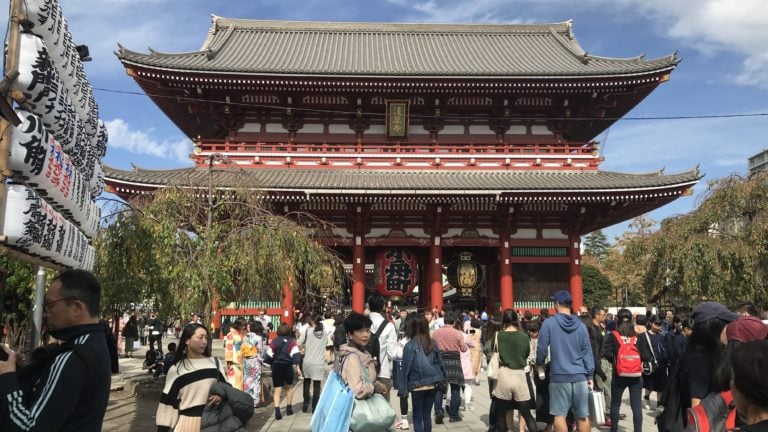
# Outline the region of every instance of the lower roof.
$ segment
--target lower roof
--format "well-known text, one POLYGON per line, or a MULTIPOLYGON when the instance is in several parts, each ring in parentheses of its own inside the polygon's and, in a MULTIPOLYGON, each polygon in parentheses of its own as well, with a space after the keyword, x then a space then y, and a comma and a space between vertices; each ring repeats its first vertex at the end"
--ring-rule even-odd
POLYGON ((301 192, 309 194, 380 194, 384 195, 471 194, 483 195, 490 194, 536 192, 540 193, 557 192, 593 193, 653 191, 692 186, 703 177, 698 168, 675 174, 666 174, 662 171, 642 174, 633 174, 604 171, 502 170, 487 171, 427 170, 332 170, 287 168, 255 169, 211 169, 194 167, 190 168, 166 170, 149 170, 136 167, 129 171, 104 166, 107 184, 131 185, 141 189, 150 189, 167 186, 208 187, 210 181, 214 187, 233 187, 242 186, 253 187, 269 192, 301 192))

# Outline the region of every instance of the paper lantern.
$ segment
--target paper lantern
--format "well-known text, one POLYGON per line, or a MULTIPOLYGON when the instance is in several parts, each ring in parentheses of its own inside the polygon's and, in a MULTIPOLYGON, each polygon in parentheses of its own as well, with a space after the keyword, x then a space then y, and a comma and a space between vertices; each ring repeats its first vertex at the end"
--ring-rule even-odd
POLYGON ((10 184, 5 186, 7 190, 6 220, 4 231, 7 245, 33 256, 37 256, 49 261, 65 266, 90 270, 93 266, 95 257, 95 251, 84 234, 74 225, 37 195, 32 189, 20 184, 10 184))
POLYGON ((409 249, 395 248, 390 248, 378 253, 374 265, 374 271, 376 278, 375 287, 378 292, 386 297, 391 297, 397 299, 411 294, 416 284, 416 260, 414 255, 409 249))
POLYGON ((473 296, 476 289, 482 284, 484 277, 484 271, 482 266, 472 259, 472 253, 468 252, 463 252, 458 255, 458 259, 451 262, 447 268, 447 278, 452 287, 455 287, 460 296, 473 296))

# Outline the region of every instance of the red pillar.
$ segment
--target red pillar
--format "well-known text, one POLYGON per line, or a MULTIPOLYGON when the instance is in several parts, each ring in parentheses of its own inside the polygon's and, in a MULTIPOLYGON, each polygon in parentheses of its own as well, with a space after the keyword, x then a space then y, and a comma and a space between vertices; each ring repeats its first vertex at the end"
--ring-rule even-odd
POLYGON ((293 298, 292 290, 290 280, 285 282, 283 289, 283 301, 282 305, 283 311, 283 316, 281 317, 281 321, 286 323, 292 327, 294 323, 294 312, 295 308, 293 298))
POLYGON ((365 264, 364 247, 362 243, 362 236, 355 236, 355 244, 353 247, 353 274, 352 297, 352 310, 359 313, 363 313, 365 308, 365 286, 364 282, 365 274, 365 264))
POLYGON ((442 255, 441 240, 440 236, 433 236, 433 242, 430 248, 429 277, 431 305, 433 309, 443 310, 443 293, 442 270, 442 255))
POLYGON ((569 236, 569 285, 573 303, 573 312, 578 314, 583 304, 583 290, 580 263, 581 259, 580 248, 580 236, 576 235, 569 236))
POLYGON ((499 252, 500 291, 500 301, 502 312, 503 310, 513 308, 513 283, 511 257, 511 251, 510 247, 509 236, 505 229, 500 237, 499 252))
MULTIPOLYGON (((419 290, 418 310, 426 310, 430 308, 431 302, 430 300, 431 296, 431 286, 429 277, 431 270, 429 263, 426 259, 420 267, 419 290)), ((429 257, 425 258, 428 260, 429 257)))

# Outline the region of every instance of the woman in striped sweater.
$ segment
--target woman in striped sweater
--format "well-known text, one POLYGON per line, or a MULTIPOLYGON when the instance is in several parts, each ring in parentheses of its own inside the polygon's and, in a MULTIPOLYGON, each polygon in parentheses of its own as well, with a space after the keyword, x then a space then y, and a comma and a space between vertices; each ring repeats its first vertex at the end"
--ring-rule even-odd
POLYGON ((178 361, 168 372, 165 384, 156 416, 158 432, 199 432, 201 427, 201 416, 206 405, 216 406, 221 403, 221 397, 214 395, 209 396, 210 389, 217 382, 219 375, 225 373, 224 368, 215 361, 211 355, 210 334, 205 326, 193 323, 186 326, 182 332, 175 356, 178 361))

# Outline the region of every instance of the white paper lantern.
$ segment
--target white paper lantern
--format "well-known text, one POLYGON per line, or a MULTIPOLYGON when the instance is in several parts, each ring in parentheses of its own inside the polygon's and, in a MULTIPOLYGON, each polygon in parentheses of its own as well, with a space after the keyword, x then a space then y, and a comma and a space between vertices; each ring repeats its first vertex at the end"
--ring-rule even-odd
POLYGON ((8 245, 30 255, 37 256, 60 265, 91 270, 93 265, 94 250, 83 233, 31 189, 21 184, 10 184, 5 186, 7 190, 6 223, 4 229, 4 233, 8 245))
POLYGON ((23 121, 19 126, 13 129, 9 162, 9 166, 16 176, 41 193, 45 195, 48 202, 62 212, 80 227, 87 236, 91 238, 95 235, 100 217, 100 210, 93 200, 94 182, 88 180, 76 169, 72 160, 55 139, 47 132, 39 118, 33 114, 23 111, 16 112, 23 121))

